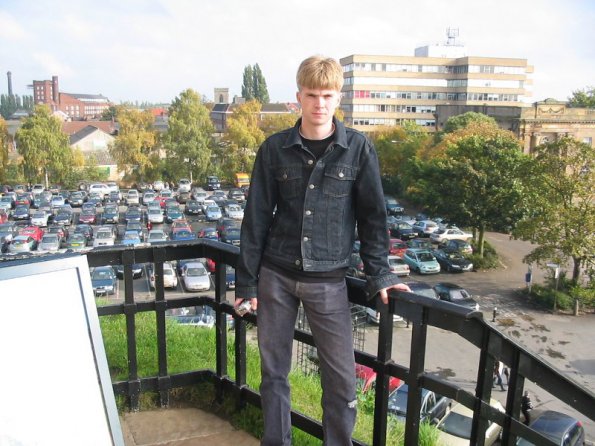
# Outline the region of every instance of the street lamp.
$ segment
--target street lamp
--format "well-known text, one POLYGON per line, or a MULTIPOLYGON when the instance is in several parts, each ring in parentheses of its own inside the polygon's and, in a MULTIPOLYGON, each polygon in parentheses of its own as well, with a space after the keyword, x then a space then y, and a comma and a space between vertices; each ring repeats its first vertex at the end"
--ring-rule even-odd
POLYGON ((555 289, 556 293, 554 295, 554 311, 558 310, 557 309, 557 294, 559 285, 560 265, 555 263, 547 263, 546 266, 552 270, 554 274, 555 282, 555 289))

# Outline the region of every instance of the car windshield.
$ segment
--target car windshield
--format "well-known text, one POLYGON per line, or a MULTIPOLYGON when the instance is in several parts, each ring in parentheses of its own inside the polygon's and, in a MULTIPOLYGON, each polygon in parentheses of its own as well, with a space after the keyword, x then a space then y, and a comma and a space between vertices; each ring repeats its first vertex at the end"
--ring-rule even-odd
POLYGON ((230 236, 239 237, 240 235, 240 229, 234 228, 228 228, 225 232, 226 236, 230 236))
POLYGON ((407 223, 398 223, 397 226, 398 229, 410 229, 413 227, 407 223))
POLYGON ((44 235, 42 239, 42 243, 58 243, 58 239, 59 240, 57 235, 52 234, 50 235, 44 235))
POLYGON ((149 238, 150 240, 157 239, 162 239, 164 238, 164 234, 162 233, 156 232, 153 232, 149 233, 149 238))
POLYGON ((390 266, 394 266, 403 265, 404 263, 404 261, 400 258, 392 258, 390 259, 389 260, 389 264, 390 266))
POLYGON ((450 295, 452 300, 461 300, 468 299, 471 297, 467 291, 463 289, 453 289, 455 290, 451 290, 450 295))
POLYGON ((214 213, 219 212, 219 208, 216 206, 208 206, 207 209, 208 212, 212 212, 214 213))
POLYGON ((432 254, 431 253, 423 252, 418 254, 419 260, 422 262, 427 262, 434 261, 434 258, 432 254))
POLYGON ((45 212, 37 212, 33 214, 33 217, 36 218, 44 218, 46 216, 45 212))
POLYGON ((206 276, 207 274, 206 270, 204 268, 196 267, 192 267, 187 269, 186 275, 192 277, 206 276))
POLYGON ((138 234, 135 232, 126 232, 124 235, 124 240, 138 240, 138 234))
POLYGON ((104 239, 111 238, 111 232, 109 231, 98 231, 96 234, 96 238, 100 239, 104 239))
POLYGON ((91 277, 95 280, 104 280, 109 279, 112 277, 110 272, 107 270, 98 270, 96 269, 93 274, 93 277, 91 277))
POLYGON ((159 209, 153 208, 151 208, 148 210, 149 214, 161 214, 161 211, 159 209))
POLYGON ((443 431, 454 436, 466 439, 469 439, 471 435, 472 418, 470 418, 461 414, 451 411, 445 418, 442 424, 439 425, 438 428, 443 431))

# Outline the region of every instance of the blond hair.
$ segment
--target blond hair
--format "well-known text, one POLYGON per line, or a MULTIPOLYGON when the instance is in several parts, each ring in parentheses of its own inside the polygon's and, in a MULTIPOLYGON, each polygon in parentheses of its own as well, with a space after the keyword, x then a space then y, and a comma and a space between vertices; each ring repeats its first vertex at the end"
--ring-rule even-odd
POLYGON ((303 88, 320 89, 328 89, 341 91, 343 84, 343 71, 336 59, 315 55, 304 60, 300 65, 298 69, 296 78, 298 90, 303 88))

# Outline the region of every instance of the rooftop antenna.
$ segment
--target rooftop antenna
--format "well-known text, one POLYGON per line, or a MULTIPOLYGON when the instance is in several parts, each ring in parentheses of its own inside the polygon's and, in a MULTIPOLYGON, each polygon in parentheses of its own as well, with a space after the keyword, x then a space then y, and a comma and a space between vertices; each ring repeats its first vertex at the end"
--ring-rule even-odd
POLYGON ((459 29, 457 28, 452 28, 448 27, 446 32, 447 38, 447 45, 449 46, 456 45, 455 39, 459 36, 459 29))

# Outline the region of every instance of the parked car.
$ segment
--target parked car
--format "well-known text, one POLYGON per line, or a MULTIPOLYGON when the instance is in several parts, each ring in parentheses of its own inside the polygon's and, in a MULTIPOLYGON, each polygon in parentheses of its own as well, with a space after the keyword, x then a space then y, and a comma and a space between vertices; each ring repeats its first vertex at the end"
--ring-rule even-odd
POLYGON ((435 249, 433 253, 441 267, 441 271, 442 270, 449 272, 456 272, 473 271, 473 263, 462 255, 455 251, 450 251, 443 249, 435 249))
POLYGON ((123 245, 137 245, 142 243, 142 241, 138 231, 134 230, 126 230, 122 238, 121 243, 123 245))
POLYGON ((226 243, 230 244, 234 246, 240 246, 240 228, 234 227, 228 227, 219 233, 220 237, 220 241, 226 243))
POLYGON ((244 201, 246 199, 244 194, 243 191, 238 188, 233 188, 229 190, 227 195, 228 199, 234 200, 239 202, 244 201))
POLYGON ((472 234, 464 231, 456 227, 450 227, 452 228, 438 229, 430 234, 430 240, 434 243, 442 243, 448 240, 461 240, 466 241, 470 240, 473 236, 472 234))
POLYGON ((225 207, 225 214, 226 216, 235 220, 242 220, 244 216, 244 212, 240 206, 238 205, 229 205, 225 207))
MULTIPOLYGON (((420 422, 427 422, 432 423, 443 418, 447 411, 452 400, 427 389, 421 388, 422 397, 420 413, 420 422)), ((400 421, 405 422, 407 415, 408 389, 408 385, 404 383, 390 394, 388 400, 388 412, 400 421)))
MULTIPOLYGON (((449 446, 470 445, 473 411, 460 403, 455 403, 436 426, 439 431, 438 443, 445 446, 449 446)), ((489 422, 485 435, 485 446, 492 446, 499 438, 502 428, 497 424, 493 422, 489 422)), ((505 411, 501 403, 491 398, 490 403, 491 406, 503 412, 505 411)))
MULTIPOLYGON (((171 288, 176 289, 178 284, 178 280, 175 269, 170 262, 164 262, 163 266, 163 270, 164 288, 171 288)), ((154 265, 149 265, 149 276, 150 288, 154 291, 156 282, 154 270, 154 265)))
POLYGON ((115 235, 114 230, 108 227, 102 227, 97 230, 94 237, 93 242, 93 247, 106 246, 113 246, 115 243, 115 235))
POLYGON ((58 235, 61 245, 68 237, 69 233, 67 228, 61 225, 49 225, 46 230, 46 234, 53 233, 58 235))
POLYGON ((60 238, 57 234, 47 233, 49 234, 44 234, 39 244, 38 245, 37 250, 41 252, 57 252, 60 248, 60 238))
POLYGON ((207 176, 206 186, 207 190, 212 191, 219 190, 221 187, 219 179, 217 176, 207 176))
POLYGON ((103 211, 102 218, 103 225, 104 224, 109 223, 114 224, 118 224, 119 222, 119 210, 117 206, 114 206, 106 205, 103 211))
POLYGON ((391 237, 395 237, 404 240, 408 240, 417 237, 417 233, 413 229, 413 228, 409 223, 402 221, 390 225, 389 230, 391 237))
POLYGON ((423 274, 431 274, 440 272, 440 266, 433 254, 429 250, 410 248, 403 254, 403 260, 409 265, 411 270, 423 274))
MULTIPOLYGON (((362 392, 367 392, 373 389, 375 385, 377 374, 373 369, 367 366, 360 364, 356 364, 355 370, 356 378, 358 385, 362 392)), ((390 376, 389 381, 389 392, 391 392, 400 386, 403 382, 398 378, 390 376)))
POLYGON ((80 191, 74 191, 70 196, 68 201, 71 206, 74 207, 81 207, 83 204, 85 195, 80 191))
POLYGON ((172 223, 173 221, 182 220, 186 218, 178 206, 177 205, 174 207, 168 207, 166 210, 166 220, 168 223, 172 223))
POLYGON ((418 220, 412 225, 413 231, 417 232, 418 236, 423 237, 429 237, 434 231, 438 230, 438 225, 436 222, 429 220, 418 220))
POLYGON ((386 210, 388 215, 398 215, 403 213, 404 212, 404 208, 400 205, 396 199, 392 197, 386 196, 385 199, 386 210))
MULTIPOLYGON (((44 211, 36 211, 31 215, 30 220, 31 224, 36 226, 43 227, 47 227, 48 223, 49 214, 44 211)), ((1 218, 0 221, 1 223, 1 218)))
POLYGON ((201 262, 194 262, 190 263, 187 263, 183 266, 181 274, 184 287, 187 291, 207 291, 211 288, 210 274, 201 262))
POLYGON ((417 281, 406 281, 405 284, 410 288, 412 293, 434 299, 438 299, 438 295, 434 289, 431 285, 425 282, 417 281))
POLYGON ((164 242, 168 240, 167 234, 166 234, 164 230, 160 229, 153 229, 149 231, 147 241, 150 243, 164 242))
POLYGON ((235 268, 234 268, 230 265, 226 265, 226 289, 231 290, 235 289, 235 279, 236 281, 235 274, 235 268))
POLYGON ((389 253, 390 255, 402 257, 407 248, 407 245, 402 240, 393 238, 389 238, 389 253))
POLYGON ((388 260, 389 267, 392 273, 396 274, 398 276, 410 276, 410 267, 401 257, 389 255, 388 260))
POLYGON ((147 217, 148 221, 152 224, 162 224, 164 221, 164 216, 162 210, 159 208, 149 208, 147 212, 147 217))
MULTIPOLYGON (((560 446, 581 446, 585 444, 585 434, 583 425, 580 421, 566 414, 554 411, 547 410, 535 418, 529 425, 530 428, 540 433, 560 446)), ((522 438, 517 439, 517 446, 529 446, 534 444, 522 438)))
POLYGON ((21 253, 30 252, 35 250, 37 246, 37 242, 30 236, 26 235, 16 235, 12 240, 8 248, 8 252, 13 253, 21 253))
POLYGON ((12 223, 5 223, 0 225, 0 252, 4 253, 7 251, 10 244, 14 236, 17 235, 15 227, 12 223))
POLYGON ((463 287, 449 282, 442 282, 434 284, 434 289, 438 295, 438 299, 473 310, 478 311, 479 309, 479 305, 463 287))
POLYGON ((68 250, 76 251, 80 251, 85 249, 87 245, 87 240, 84 234, 80 233, 71 233, 64 244, 64 248, 68 250))
POLYGON ((142 220, 142 212, 140 207, 136 206, 129 206, 126 211, 124 216, 124 220, 126 223, 133 222, 141 222, 142 220))
POLYGON ((28 205, 16 205, 12 215, 14 221, 15 220, 27 220, 30 218, 29 207, 28 205))
POLYGON ((74 229, 74 233, 77 233, 82 234, 85 238, 87 242, 90 242, 93 238, 94 233, 93 228, 91 225, 87 224, 77 224, 74 229))
POLYGON ((97 215, 95 209, 91 210, 83 210, 79 216, 78 221, 80 223, 84 223, 94 225, 97 223, 97 215))
POLYGON ((146 206, 147 205, 155 200, 156 196, 156 193, 153 191, 145 191, 142 196, 142 204, 146 206))
POLYGON ((212 227, 205 227, 199 230, 198 237, 200 238, 204 238, 214 240, 219 240, 219 237, 217 229, 212 227))
POLYGON ((207 221, 216 221, 222 217, 221 211, 218 205, 212 205, 207 207, 205 211, 205 217, 207 221))
POLYGON ((189 191, 179 191, 178 189, 178 195, 177 193, 176 199, 179 204, 186 204, 188 200, 192 199, 191 198, 191 195, 189 191))
POLYGON ((127 223, 125 228, 125 232, 130 231, 135 231, 138 235, 142 243, 143 240, 144 242, 145 235, 144 228, 143 230, 143 226, 140 222, 134 221, 132 221, 127 223))
POLYGON ((178 185, 178 192, 190 192, 191 188, 191 182, 190 180, 186 178, 183 178, 179 180, 178 185))
POLYGON ((412 239, 407 241, 406 243, 407 247, 417 249, 433 250, 432 242, 427 239, 421 238, 414 238, 412 239))
POLYGON ((173 241, 184 241, 193 240, 197 238, 195 233, 185 228, 180 228, 173 230, 170 234, 170 239, 173 241))
POLYGON ((65 210, 59 210, 55 216, 54 215, 53 223, 67 226, 71 226, 73 222, 74 215, 73 212, 65 210))
POLYGON ((117 285, 117 279, 115 274, 111 266, 103 266, 94 268, 91 274, 91 279, 93 290, 95 296, 104 296, 111 295, 115 294, 117 285))
POLYGON ((449 240, 443 243, 438 246, 443 249, 448 251, 452 251, 460 253, 460 254, 469 255, 473 253, 473 249, 470 243, 466 241, 460 240, 454 239, 456 240, 449 240))
MULTIPOLYGON (((132 271, 133 279, 137 279, 142 277, 144 272, 144 265, 139 263, 134 263, 136 264, 132 264, 132 271)), ((116 276, 119 279, 124 279, 124 265, 116 265, 114 268, 116 276)))
POLYGON ((41 228, 37 226, 31 225, 32 226, 27 226, 23 227, 18 231, 18 235, 23 235, 32 237, 35 240, 36 244, 40 242, 43 236, 44 232, 41 228))
POLYGON ((201 214, 202 210, 200 205, 198 201, 193 199, 189 199, 191 200, 187 200, 185 206, 184 210, 185 214, 190 215, 197 215, 201 214))
POLYGON ((127 192, 125 197, 125 201, 128 206, 133 205, 139 205, 140 203, 140 195, 138 191, 134 189, 132 189, 127 192))

